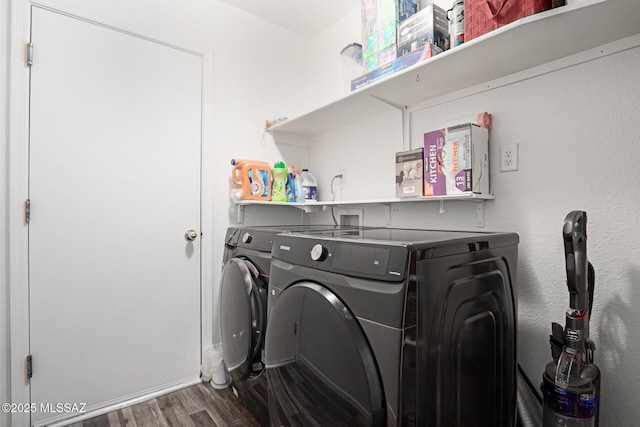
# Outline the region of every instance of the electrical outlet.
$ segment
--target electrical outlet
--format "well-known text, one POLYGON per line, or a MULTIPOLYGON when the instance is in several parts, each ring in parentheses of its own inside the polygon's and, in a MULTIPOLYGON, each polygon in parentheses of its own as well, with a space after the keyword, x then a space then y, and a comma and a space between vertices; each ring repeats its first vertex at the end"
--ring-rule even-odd
POLYGON ((500 172, 514 171, 518 171, 518 144, 514 145, 506 145, 500 147, 500 172))

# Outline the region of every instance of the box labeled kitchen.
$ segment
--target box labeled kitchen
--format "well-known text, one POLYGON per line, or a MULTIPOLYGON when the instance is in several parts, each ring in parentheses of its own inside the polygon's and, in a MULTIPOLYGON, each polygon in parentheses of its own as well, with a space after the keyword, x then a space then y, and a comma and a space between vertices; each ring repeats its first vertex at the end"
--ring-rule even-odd
POLYGON ((442 155, 445 144, 445 140, 446 130, 436 130, 424 134, 423 139, 424 173, 423 196, 441 196, 446 195, 446 189, 445 176, 442 167, 442 155))
POLYGON ((424 170, 423 166, 424 162, 423 152, 423 148, 413 150, 400 152, 396 153, 396 197, 400 198, 406 197, 423 196, 423 176, 424 170))
POLYGON ((453 195, 466 193, 489 194, 488 146, 489 130, 474 124, 468 123, 462 125, 451 127, 447 130, 441 156, 443 173, 445 177, 447 195, 453 195))

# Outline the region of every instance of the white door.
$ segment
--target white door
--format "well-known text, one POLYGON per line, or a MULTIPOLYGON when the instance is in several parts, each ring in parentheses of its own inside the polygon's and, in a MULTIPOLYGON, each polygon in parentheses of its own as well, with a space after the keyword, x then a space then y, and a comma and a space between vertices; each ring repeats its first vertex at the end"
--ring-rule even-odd
POLYGON ((200 193, 201 159, 201 56, 93 23, 36 7, 32 8, 32 38, 34 57, 31 73, 30 190, 31 214, 29 226, 30 352, 34 363, 30 397, 39 410, 32 415, 32 423, 78 415, 55 411, 55 404, 86 403, 87 411, 198 378, 200 361, 200 193), (191 228, 198 233, 194 241, 187 240, 184 233, 191 228))

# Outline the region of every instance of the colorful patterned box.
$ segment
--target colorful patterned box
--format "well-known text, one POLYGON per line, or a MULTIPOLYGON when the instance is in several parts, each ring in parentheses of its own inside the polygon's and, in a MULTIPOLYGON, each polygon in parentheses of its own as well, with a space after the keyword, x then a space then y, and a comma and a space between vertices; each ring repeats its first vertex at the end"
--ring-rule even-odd
POLYGON ((363 72, 366 73, 391 62, 397 58, 397 31, 399 23, 417 11, 417 5, 414 0, 361 0, 361 12, 363 56, 363 72))
POLYGON ((364 87, 372 83, 423 61, 443 51, 437 47, 430 44, 427 44, 421 48, 401 57, 396 59, 390 63, 386 64, 351 81, 351 91, 364 87))

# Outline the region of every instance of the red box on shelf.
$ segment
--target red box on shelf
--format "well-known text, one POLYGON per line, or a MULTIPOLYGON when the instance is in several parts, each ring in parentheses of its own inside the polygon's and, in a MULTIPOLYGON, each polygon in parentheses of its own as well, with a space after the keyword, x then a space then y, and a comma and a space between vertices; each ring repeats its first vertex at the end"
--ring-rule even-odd
POLYGON ((464 19, 465 33, 464 38, 465 42, 505 25, 516 20, 551 8, 554 0, 465 0, 464 13, 464 19))

